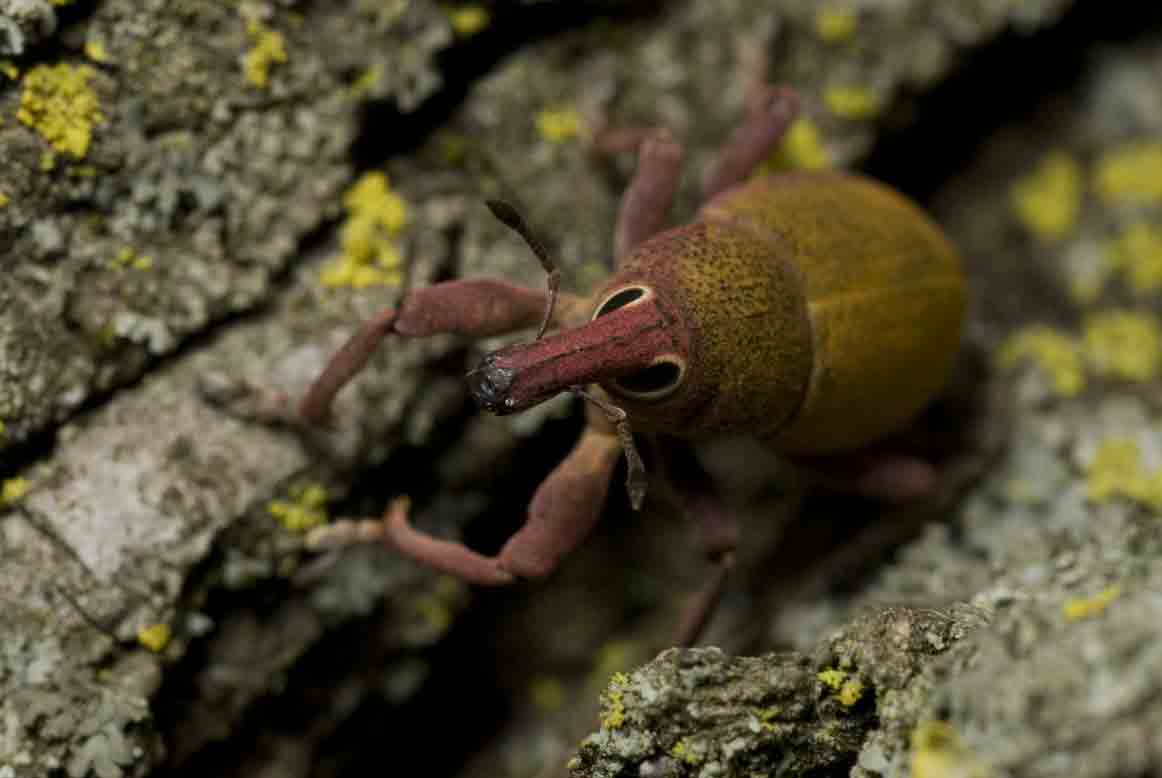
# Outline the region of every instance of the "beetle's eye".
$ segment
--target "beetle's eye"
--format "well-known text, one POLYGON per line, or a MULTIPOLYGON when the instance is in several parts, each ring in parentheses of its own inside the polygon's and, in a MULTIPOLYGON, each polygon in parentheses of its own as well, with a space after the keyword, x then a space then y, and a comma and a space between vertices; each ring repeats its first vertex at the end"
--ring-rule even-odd
POLYGON ((679 385, 684 373, 684 365, 672 358, 663 358, 657 362, 635 373, 612 380, 613 387, 618 393, 634 399, 645 400, 660 400, 672 393, 679 385))
POLYGON ((595 319, 632 303, 640 299, 645 296, 647 289, 643 287, 638 287, 626 287, 610 295, 597 309, 593 317, 595 319))

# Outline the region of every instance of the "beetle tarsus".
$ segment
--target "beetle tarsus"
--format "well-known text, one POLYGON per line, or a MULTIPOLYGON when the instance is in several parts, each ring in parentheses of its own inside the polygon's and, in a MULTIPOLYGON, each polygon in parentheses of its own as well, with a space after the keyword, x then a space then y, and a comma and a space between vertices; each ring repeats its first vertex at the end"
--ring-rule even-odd
POLYGON ((451 575, 470 583, 492 586, 506 585, 515 581, 515 577, 501 568, 497 559, 472 551, 462 544, 433 537, 414 529, 407 520, 411 502, 405 495, 392 500, 381 519, 343 519, 310 532, 305 541, 307 547, 314 550, 331 549, 372 542, 383 543, 396 552, 428 567, 451 575))

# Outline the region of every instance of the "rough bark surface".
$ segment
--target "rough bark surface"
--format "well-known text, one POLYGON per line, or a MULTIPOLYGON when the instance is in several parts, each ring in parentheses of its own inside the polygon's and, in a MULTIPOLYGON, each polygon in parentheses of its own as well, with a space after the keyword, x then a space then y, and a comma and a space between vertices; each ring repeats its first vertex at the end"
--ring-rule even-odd
MULTIPOLYGON (((382 170, 407 215, 391 242, 420 284, 451 274, 491 274, 541 285, 535 261, 479 204, 487 196, 513 198, 552 244, 573 288, 591 286, 605 271, 616 204, 632 160, 594 158, 584 139, 597 126, 665 124, 687 143, 694 172, 737 118, 749 79, 789 81, 803 92, 810 126, 774 165, 858 164, 884 129, 908 125, 926 93, 990 40, 1054 25, 1071 2, 864 2, 848 17, 807 1, 570 4, 568 24, 548 21, 565 3, 498 3, 480 23, 434 2, 0 1, 0 455, 6 486, 0 512, 0 778, 143 775, 156 768, 227 775, 342 775, 363 763, 330 752, 360 742, 350 723, 370 709, 400 711, 448 672, 434 651, 471 601, 466 589, 372 548, 317 558, 304 553, 297 523, 335 506, 373 512, 392 493, 421 490, 420 524, 447 536, 522 503, 497 493, 498 471, 540 468, 511 458, 545 422, 570 410, 560 402, 510 420, 468 419, 458 375, 466 355, 451 339, 389 344, 339 402, 334 431, 306 435, 244 423, 203 402, 200 384, 258 382, 299 394, 357 320, 396 300, 391 282, 357 289, 320 283, 349 250, 351 186, 382 170), (270 713, 288 698, 313 705, 309 721, 270 713)), ((917 774, 1110 775, 1145 774, 1162 764, 1160 604, 1157 386, 1157 254, 1149 250, 1161 196, 1131 173, 1156 170, 1162 111, 1154 94, 1161 36, 1142 32, 1136 45, 1091 53, 1076 86, 991 139, 972 168, 940 190, 935 212, 972 262, 978 298, 971 338, 977 346, 1015 355, 1001 380, 1012 389, 1007 455, 944 518, 869 578, 843 589, 770 583, 763 550, 788 502, 726 456, 725 481, 751 532, 739 580, 710 639, 732 650, 788 649, 765 657, 735 658, 717 651, 668 652, 609 684, 600 727, 570 764, 574 775, 917 774), (1003 349, 1020 323, 1052 321, 1061 339, 1003 349), (1071 161, 1043 173, 1041 155, 1052 142, 1071 161), (1061 364, 1085 377, 1079 392, 1061 392, 1061 364), (1125 482, 1102 468, 1118 440, 1125 482), (1137 150, 1121 179, 1106 163, 1137 150)), ((691 588, 698 572, 660 516, 645 516, 639 528, 612 528, 549 586, 483 605, 508 614, 496 635, 499 683, 519 701, 486 745, 447 769, 467 775, 531 775, 560 766, 591 724, 597 687, 652 654, 672 616, 675 590, 691 588), (633 619, 632 641, 607 640, 633 619)), ((690 213, 694 188, 686 186, 676 215, 690 213)))

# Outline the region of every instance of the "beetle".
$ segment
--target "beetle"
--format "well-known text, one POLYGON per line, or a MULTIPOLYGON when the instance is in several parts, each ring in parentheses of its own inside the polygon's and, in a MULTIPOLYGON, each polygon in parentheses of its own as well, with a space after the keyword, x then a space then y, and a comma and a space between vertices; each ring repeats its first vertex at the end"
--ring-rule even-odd
POLYGON ((522 236, 548 273, 547 292, 488 278, 450 280, 408 293, 400 305, 365 321, 323 370, 293 413, 309 423, 324 421, 334 396, 365 364, 385 336, 421 337, 444 332, 482 338, 540 326, 534 340, 489 352, 466 379, 479 406, 498 414, 518 413, 567 390, 588 399, 586 425, 575 447, 536 490, 523 525, 494 557, 421 533, 408 523, 406 499, 394 500, 381 520, 339 521, 308 539, 316 548, 372 540, 468 582, 490 586, 546 577, 588 535, 601 514, 613 472, 623 452, 628 463, 627 488, 635 510, 645 497, 645 471, 634 441, 635 432, 659 441, 659 474, 670 482, 694 523, 711 572, 679 626, 677 643, 694 643, 720 595, 738 540, 738 530, 687 447, 691 441, 727 433, 753 434, 789 458, 825 469, 858 494, 891 500, 910 500, 932 492, 937 475, 930 463, 879 444, 921 412, 947 381, 959 348, 968 291, 958 255, 939 228, 918 206, 885 185, 853 173, 804 171, 751 177, 797 115, 800 100, 791 88, 760 85, 749 92, 745 118, 719 151, 702 180, 702 205, 691 223, 666 230, 665 218, 678 186, 684 150, 664 128, 606 134, 609 148, 637 148, 637 168, 621 200, 614 237, 616 270, 590 298, 559 292, 560 272, 514 208, 502 202, 488 203, 495 216, 522 236))

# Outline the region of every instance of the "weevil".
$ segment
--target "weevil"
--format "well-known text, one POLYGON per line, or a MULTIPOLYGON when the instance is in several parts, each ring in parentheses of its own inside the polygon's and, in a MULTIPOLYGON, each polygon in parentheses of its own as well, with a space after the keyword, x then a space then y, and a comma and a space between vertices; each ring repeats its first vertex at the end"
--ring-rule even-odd
POLYGON ((879 447, 879 442, 917 416, 946 383, 959 347, 967 293, 959 256, 941 231, 919 207, 882 183, 848 172, 804 172, 751 176, 796 116, 799 100, 791 88, 763 86, 751 90, 744 119, 719 151, 702 180, 702 205, 691 223, 667 229, 665 219, 678 187, 684 150, 664 128, 604 135, 610 148, 635 147, 638 165, 620 203, 614 239, 615 272, 590 298, 558 292, 560 272, 513 206, 490 202, 494 215, 522 236, 548 272, 547 292, 488 278, 451 280, 413 291, 396 307, 367 320, 332 359, 294 411, 301 420, 323 421, 336 393, 356 374, 385 336, 421 337, 441 333, 486 337, 539 327, 535 339, 488 353, 466 379, 478 405, 499 415, 521 412, 565 391, 588 399, 586 425, 575 447, 534 492, 526 521, 494 557, 418 532, 408 522, 406 500, 393 502, 382 520, 343 521, 314 536, 316 546, 374 539, 426 564, 475 584, 498 585, 546 577, 587 537, 601 514, 613 472, 623 453, 628 463, 627 488, 635 509, 645 496, 645 472, 634 442, 634 433, 659 441, 658 475, 667 479, 694 523, 711 571, 678 628, 678 643, 694 643, 720 595, 738 540, 738 531, 688 447, 690 442, 720 434, 750 433, 793 460, 824 463, 856 493, 897 501, 919 497, 932 490, 937 473, 926 461, 879 447))

